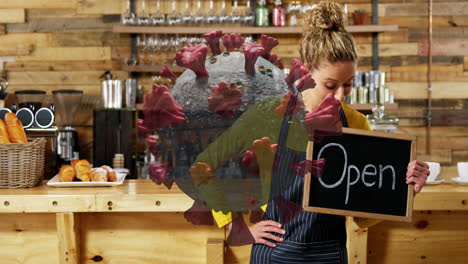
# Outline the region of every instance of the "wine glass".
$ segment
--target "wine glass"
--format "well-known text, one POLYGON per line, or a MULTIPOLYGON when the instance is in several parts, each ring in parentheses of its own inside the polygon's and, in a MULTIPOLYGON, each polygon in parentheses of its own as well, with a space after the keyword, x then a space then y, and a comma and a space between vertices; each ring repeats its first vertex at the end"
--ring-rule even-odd
POLYGON ((185 25, 190 25, 195 23, 195 18, 193 13, 190 7, 190 3, 189 0, 185 0, 185 5, 184 10, 181 15, 181 23, 183 23, 185 25))
POLYGON ((218 24, 219 24, 220 20, 220 17, 214 7, 214 0, 210 0, 209 3, 209 9, 207 13, 206 20, 207 20, 207 24, 213 24, 211 25, 218 24))
POLYGON ((241 21, 241 17, 242 13, 240 11, 238 7, 238 0, 234 0, 233 3, 232 7, 231 12, 229 15, 230 21, 228 21, 232 24, 239 24, 241 21))
POLYGON ((167 22, 169 26, 179 25, 181 22, 181 15, 178 10, 177 6, 177 2, 176 0, 172 0, 171 5, 171 11, 167 16, 167 22))
POLYGON ((196 6, 195 17, 194 15, 195 20, 195 24, 206 24, 207 22, 207 18, 205 13, 202 7, 202 3, 201 0, 197 0, 196 6))
POLYGON ((161 11, 161 4, 160 0, 157 0, 156 3, 156 8, 155 12, 150 15, 150 24, 153 25, 157 26, 162 25, 165 23, 165 16, 161 11))
POLYGON ((131 0, 127 0, 126 8, 124 12, 121 16, 121 23, 126 25, 129 24, 135 24, 136 20, 136 17, 134 13, 132 12, 131 11, 131 0))
POLYGON ((226 1, 224 0, 221 1, 221 6, 218 10, 217 15, 219 18, 219 23, 221 24, 225 24, 230 22, 230 19, 229 14, 226 7, 226 1))
POLYGON ((141 8, 137 13, 137 21, 138 25, 148 25, 149 23, 149 16, 148 11, 146 5, 146 0, 141 0, 141 8))
POLYGON ((245 24, 249 26, 253 25, 253 23, 255 19, 254 14, 252 10, 251 4, 251 0, 247 0, 246 3, 247 6, 242 15, 242 20, 243 24, 245 24))
POLYGON ((146 35, 144 34, 139 34, 141 35, 137 35, 137 64, 139 65, 143 65, 145 64, 147 55, 146 54, 147 50, 147 46, 146 35))

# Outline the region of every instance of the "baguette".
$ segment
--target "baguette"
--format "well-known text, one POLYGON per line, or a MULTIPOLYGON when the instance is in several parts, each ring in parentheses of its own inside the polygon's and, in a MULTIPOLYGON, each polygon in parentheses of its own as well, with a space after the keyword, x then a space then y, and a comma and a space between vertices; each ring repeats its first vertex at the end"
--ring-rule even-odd
POLYGON ((8 133, 9 140, 13 143, 27 143, 28 141, 23 127, 21 121, 17 119, 16 115, 13 113, 7 113, 5 116, 5 121, 8 133))
POLYGON ((74 179, 76 175, 74 168, 70 165, 62 165, 59 172, 59 180, 62 182, 72 182, 74 179))
POLYGON ((90 163, 86 160, 72 160, 71 163, 76 173, 77 178, 84 182, 88 182, 91 181, 91 174, 90 176, 91 167, 90 163))
POLYGON ((10 143, 6 126, 5 122, 1 119, 0 120, 0 143, 10 143))

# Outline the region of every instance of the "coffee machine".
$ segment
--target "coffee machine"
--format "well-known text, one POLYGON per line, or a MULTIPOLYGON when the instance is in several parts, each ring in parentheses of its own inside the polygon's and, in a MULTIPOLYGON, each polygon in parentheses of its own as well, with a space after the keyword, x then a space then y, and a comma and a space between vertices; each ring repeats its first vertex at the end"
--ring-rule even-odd
POLYGON ((59 119, 57 122, 59 126, 59 130, 57 140, 58 143, 57 148, 57 153, 61 164, 68 163, 74 159, 79 159, 79 152, 78 137, 76 129, 72 127, 74 118, 80 105, 83 94, 83 91, 79 90, 52 90, 55 110, 58 115, 59 119))
POLYGON ((50 101, 45 91, 39 90, 22 90, 15 92, 15 104, 11 104, 11 108, 4 108, 0 109, 0 118, 3 119, 5 114, 9 112, 15 113, 25 129, 27 137, 30 139, 37 138, 44 138, 46 142, 44 158, 44 166, 45 170, 43 178, 48 179, 54 176, 57 172, 57 141, 58 131, 55 125, 55 116, 54 105, 50 101))

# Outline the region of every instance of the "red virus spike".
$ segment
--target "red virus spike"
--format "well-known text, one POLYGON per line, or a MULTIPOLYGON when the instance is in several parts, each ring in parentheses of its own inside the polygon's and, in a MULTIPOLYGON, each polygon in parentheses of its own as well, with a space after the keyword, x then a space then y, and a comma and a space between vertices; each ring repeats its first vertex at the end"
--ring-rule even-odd
POLYGON ((176 83, 175 82, 177 78, 177 77, 171 70, 167 64, 166 63, 160 72, 160 75, 164 77, 169 78, 172 82, 176 83))
POLYGON ((295 95, 291 92, 287 92, 284 96, 281 103, 275 110, 276 113, 282 117, 286 115, 291 115, 296 113, 299 111, 303 110, 305 107, 303 102, 299 99, 297 95, 295 95))
POLYGON ((264 48, 264 53, 261 55, 265 58, 268 59, 269 56, 272 49, 279 44, 279 42, 276 38, 270 37, 266 35, 261 35, 260 40, 261 38, 261 43, 264 48))
POLYGON ((160 164, 154 163, 150 164, 149 169, 149 173, 153 182, 154 182, 158 185, 164 184, 170 190, 174 181, 170 179, 169 174, 173 169, 172 164, 168 162, 164 162, 162 163, 158 163, 160 164))
POLYGON ((195 225, 213 225, 214 223, 213 217, 211 211, 202 200, 195 200, 191 208, 184 212, 184 218, 189 222, 190 222, 195 225))
POLYGON ((209 33, 203 35, 203 36, 207 42, 210 47, 213 56, 221 54, 220 44, 220 40, 222 33, 222 31, 220 30, 216 30, 209 33))
POLYGON ((291 201, 286 199, 281 195, 277 196, 273 199, 280 215, 280 222, 283 226, 288 224, 289 223, 297 216, 303 211, 302 207, 291 201))
POLYGON ((308 89, 313 88, 314 88, 316 84, 312 77, 310 73, 308 73, 300 78, 299 80, 295 82, 296 88, 299 92, 302 92, 308 89))
POLYGON ((147 144, 151 153, 153 154, 155 158, 159 158, 161 154, 160 141, 160 137, 157 135, 152 135, 147 138, 147 144))
POLYGON ((234 43, 233 43, 231 35, 227 34, 222 37, 223 46, 225 47, 226 51, 231 52, 234 50, 234 43))
POLYGON ((320 142, 326 136, 337 136, 342 134, 342 122, 341 124, 339 109, 341 105, 339 101, 334 98, 333 94, 328 94, 322 101, 318 107, 312 112, 306 114, 305 123, 308 133, 309 140, 316 142, 320 142))
POLYGON ((185 122, 185 116, 182 107, 173 99, 171 94, 169 90, 166 86, 155 85, 153 87, 153 91, 147 94, 145 98, 145 103, 143 109, 144 117, 144 121, 142 125, 151 131, 155 131, 161 128, 169 126, 175 127, 179 124, 185 122))
POLYGON ((152 132, 152 131, 145 127, 144 124, 144 120, 142 119, 138 119, 137 122, 137 131, 139 138, 144 138, 149 134, 152 132))
POLYGON ((231 34, 232 38, 233 45, 234 49, 239 50, 242 46, 245 40, 246 39, 239 34, 231 34))
POLYGON ((276 54, 272 53, 270 53, 268 57, 268 60, 279 68, 282 69, 284 69, 284 66, 281 60, 276 54))
POLYGON ((203 78, 207 78, 209 76, 205 66, 205 60, 207 55, 208 49, 206 45, 202 44, 191 44, 186 47, 182 48, 182 50, 176 53, 175 59, 177 64, 182 67, 186 67, 196 73, 197 79, 203 78))
POLYGON ((262 45, 255 43, 246 43, 248 44, 244 44, 244 48, 243 48, 245 59, 245 71, 248 73, 255 73, 255 64, 259 56, 263 54, 264 53, 264 49, 262 45))
POLYGON ((255 154, 252 150, 247 150, 244 155, 244 159, 243 157, 242 163, 247 169, 248 174, 250 175, 259 176, 260 170, 259 172, 259 168, 255 154))
POLYGON ((232 216, 233 214, 232 228, 226 241, 227 246, 241 246, 245 245, 254 244, 255 240, 251 233, 242 216, 242 214, 238 213, 237 214, 233 213, 232 216))
POLYGON ((211 180, 213 176, 210 164, 199 162, 196 165, 192 166, 190 170, 190 174, 196 185, 198 186, 202 184, 206 183, 211 180))
POLYGON ((299 79, 310 72, 308 70, 307 68, 301 61, 297 59, 293 59, 291 68, 289 73, 286 77, 285 80, 288 85, 292 85, 299 79))
POLYGON ((235 83, 231 83, 228 88, 227 83, 221 82, 218 85, 212 88, 212 96, 208 98, 208 106, 209 110, 215 112, 220 115, 227 118, 231 119, 233 115, 233 111, 236 109, 239 109, 242 103, 241 96, 242 98, 242 92, 240 89, 236 88, 235 83))
POLYGON ((261 208, 257 208, 257 209, 251 211, 250 213, 250 217, 249 219, 250 223, 257 223, 263 220, 264 215, 265 213, 261 208))
POLYGON ((291 166, 297 177, 302 177, 307 173, 311 173, 311 177, 312 176, 316 178, 320 178, 323 172, 323 169, 325 165, 326 160, 323 158, 322 159, 310 161, 311 160, 305 160, 298 163, 292 163, 292 165, 291 166))
POLYGON ((231 52, 235 50, 236 49, 240 49, 242 46, 245 40, 246 39, 239 34, 227 34, 223 36, 222 39, 223 44, 226 49, 226 51, 231 52))

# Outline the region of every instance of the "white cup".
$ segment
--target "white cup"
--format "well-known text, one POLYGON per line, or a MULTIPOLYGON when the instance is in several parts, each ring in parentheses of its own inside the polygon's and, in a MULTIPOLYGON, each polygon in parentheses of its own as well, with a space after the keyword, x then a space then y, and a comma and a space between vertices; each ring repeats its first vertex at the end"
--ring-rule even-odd
POLYGON ((440 173, 441 167, 440 168, 440 163, 434 162, 426 162, 429 166, 430 173, 427 179, 429 181, 435 181, 435 180, 440 173))
POLYGON ((468 162, 458 162, 457 164, 459 177, 461 177, 463 179, 468 180, 468 162))

